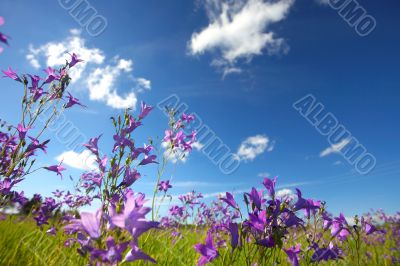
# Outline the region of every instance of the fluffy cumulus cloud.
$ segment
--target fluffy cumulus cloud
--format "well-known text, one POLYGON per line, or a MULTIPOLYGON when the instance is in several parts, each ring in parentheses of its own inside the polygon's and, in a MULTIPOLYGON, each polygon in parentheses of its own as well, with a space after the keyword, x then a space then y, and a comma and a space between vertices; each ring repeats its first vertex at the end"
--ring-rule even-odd
POLYGON ((125 59, 115 56, 107 62, 105 53, 99 48, 88 48, 85 41, 82 37, 80 30, 72 29, 69 36, 65 40, 58 42, 50 42, 37 47, 30 45, 26 58, 31 65, 37 69, 44 68, 45 66, 56 67, 65 63, 65 59, 68 58, 67 52, 76 53, 84 62, 78 64, 71 70, 70 75, 72 79, 72 83, 87 90, 91 100, 102 102, 113 108, 130 108, 135 109, 137 101, 137 94, 151 89, 151 82, 145 78, 132 76, 133 66, 133 61, 130 59, 125 59), (128 78, 132 82, 128 93, 119 93, 116 88, 119 82, 122 77, 128 78), (44 61, 43 66, 40 62, 44 61))
POLYGON ((332 154, 336 153, 340 153, 340 152, 350 141, 350 139, 343 139, 343 140, 336 144, 334 144, 320 152, 320 157, 324 157, 329 155, 332 154))
POLYGON ((290 200, 295 198, 295 194, 291 189, 283 188, 285 189, 281 189, 276 192, 276 196, 279 198, 285 199, 289 199, 290 200))
POLYGON ((288 47, 283 39, 276 36, 274 32, 268 29, 271 24, 276 23, 285 19, 289 12, 290 8, 293 4, 295 0, 280 0, 276 1, 254 0, 237 0, 233 1, 217 0, 205 0, 205 7, 209 20, 209 25, 198 32, 193 33, 188 45, 190 54, 195 55, 202 54, 206 52, 216 52, 217 56, 211 64, 223 70, 225 74, 241 72, 241 69, 237 65, 239 59, 243 59, 249 63, 253 56, 260 55, 266 51, 269 55, 288 51, 288 47))
POLYGON ((271 139, 267 136, 263 135, 255 135, 257 136, 253 136, 249 137, 241 143, 236 154, 237 159, 242 160, 248 161, 249 160, 253 160, 259 155, 267 151, 267 152, 271 152, 274 148, 274 142, 270 140, 271 139))
POLYGON ((76 169, 87 171, 94 171, 98 168, 97 167, 95 162, 96 158, 89 150, 85 150, 80 153, 70 150, 62 153, 58 156, 56 158, 59 162, 63 161, 63 164, 76 169))

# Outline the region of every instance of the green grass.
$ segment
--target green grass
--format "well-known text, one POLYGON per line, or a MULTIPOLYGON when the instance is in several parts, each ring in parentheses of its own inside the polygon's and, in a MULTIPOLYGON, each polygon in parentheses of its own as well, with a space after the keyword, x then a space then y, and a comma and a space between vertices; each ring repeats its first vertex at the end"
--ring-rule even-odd
MULTIPOLYGON (((33 222, 28 220, 20 221, 16 218, 12 218, 8 217, 5 221, 0 221, 0 265, 19 265, 23 266, 44 265, 48 266, 53 265, 86 265, 85 260, 77 254, 75 247, 67 248, 63 246, 64 242, 68 237, 58 233, 56 237, 50 236, 38 229, 33 222)), ((157 260, 158 265, 196 265, 198 254, 193 250, 193 245, 204 240, 206 231, 203 229, 196 229, 193 227, 186 227, 180 231, 184 237, 174 242, 170 235, 170 231, 160 230, 153 230, 148 233, 143 235, 140 240, 140 247, 147 253, 157 260)), ((384 259, 384 254, 392 254, 390 249, 396 246, 393 240, 388 240, 384 245, 374 246, 363 246, 361 252, 361 260, 360 265, 392 265, 390 258, 384 259), (370 260, 364 255, 367 250, 373 254, 370 260)), ((232 255, 227 249, 221 251, 219 258, 209 265, 246 265, 245 255, 249 248, 258 248, 254 245, 245 245, 242 250, 236 250, 232 255), (233 257, 236 259, 232 264, 229 259, 233 257)), ((319 263, 323 265, 357 265, 354 256, 349 256, 339 262, 319 263)), ((266 257, 276 256, 281 265, 289 265, 283 251, 278 251, 273 254, 267 252, 266 257)), ((344 247, 347 250, 355 244, 350 242, 344 247)), ((151 265, 148 263, 138 262, 132 264, 139 265, 151 265)), ((256 255, 253 262, 259 260, 256 255)), ((259 264, 260 265, 269 265, 269 263, 259 264)), ((306 265, 304 262, 300 265, 306 265)))

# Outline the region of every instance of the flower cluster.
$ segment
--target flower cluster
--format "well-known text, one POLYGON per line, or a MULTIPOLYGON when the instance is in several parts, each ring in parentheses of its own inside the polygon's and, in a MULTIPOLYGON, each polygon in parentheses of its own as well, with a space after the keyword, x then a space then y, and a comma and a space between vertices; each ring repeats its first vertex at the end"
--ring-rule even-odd
POLYGON ((42 168, 56 173, 62 177, 62 172, 66 169, 60 164, 33 169, 36 159, 35 157, 41 152, 46 153, 47 144, 51 141, 49 139, 42 141, 40 139, 48 127, 57 117, 60 113, 76 104, 80 104, 78 99, 74 98, 70 93, 65 92, 70 82, 70 78, 68 74, 69 70, 82 60, 77 58, 77 54, 72 54, 69 62, 59 69, 48 68, 44 70, 45 76, 41 77, 37 75, 26 74, 21 75, 16 72, 10 67, 6 70, 2 71, 6 77, 24 85, 24 95, 22 101, 22 117, 17 126, 8 125, 7 123, 1 123, 0 132, 0 177, 0 207, 5 206, 11 202, 19 202, 22 206, 26 199, 19 194, 12 191, 16 184, 24 180, 26 176, 42 168), (52 115, 45 120, 43 125, 39 125, 37 122, 42 114, 49 110, 54 110, 52 115))

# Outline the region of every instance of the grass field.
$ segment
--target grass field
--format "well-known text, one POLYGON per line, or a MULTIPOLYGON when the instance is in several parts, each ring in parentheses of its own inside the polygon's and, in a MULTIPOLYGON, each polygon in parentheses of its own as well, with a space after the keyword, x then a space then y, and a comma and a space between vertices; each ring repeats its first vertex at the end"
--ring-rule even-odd
MULTIPOLYGON (((68 236, 59 233, 55 236, 51 236, 39 230, 35 225, 33 221, 25 220, 22 221, 15 217, 9 217, 5 220, 0 222, 0 265, 19 265, 23 266, 44 265, 86 265, 86 261, 83 257, 79 256, 74 247, 66 248, 63 245, 68 236)), ((205 239, 205 229, 185 228, 181 230, 183 237, 178 239, 172 237, 169 230, 152 230, 141 237, 140 244, 144 251, 156 259, 158 265, 196 265, 198 256, 193 247, 194 244, 205 239)), ((393 265, 390 255, 400 256, 392 252, 396 246, 394 239, 388 238, 383 244, 377 245, 364 245, 361 249, 361 254, 360 265, 393 265), (370 253, 369 257, 365 255, 367 251, 370 253)), ((232 254, 226 249, 220 253, 220 257, 209 265, 247 265, 244 253, 249 251, 245 248, 254 248, 255 245, 244 245, 241 250, 237 250, 232 254), (235 258, 233 262, 229 261, 230 258, 235 258)), ((353 251, 354 243, 350 242, 346 242, 342 248, 348 255, 343 260, 326 263, 318 263, 324 265, 357 265, 353 251)), ((287 261, 285 253, 282 251, 272 252, 265 254, 265 257, 272 256, 279 259, 280 265, 290 265, 287 261)), ((130 264, 139 265, 150 265, 150 263, 137 262, 130 264)), ((252 262, 261 261, 257 254, 252 262)), ((271 265, 267 261, 258 265, 271 265)), ((303 261, 300 265, 309 265, 303 261)))

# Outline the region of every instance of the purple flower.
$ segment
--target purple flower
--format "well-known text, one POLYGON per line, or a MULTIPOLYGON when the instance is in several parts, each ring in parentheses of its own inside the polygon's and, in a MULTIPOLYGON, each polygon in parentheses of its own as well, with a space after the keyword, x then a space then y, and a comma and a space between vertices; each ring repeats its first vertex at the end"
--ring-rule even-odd
POLYGON ((52 192, 53 195, 58 198, 62 197, 63 193, 63 191, 59 191, 57 188, 56 191, 52 192))
POLYGON ((139 115, 139 119, 142 119, 146 117, 153 108, 152 106, 145 105, 147 104, 143 102, 141 102, 141 113, 139 115))
POLYGON ((139 249, 136 242, 132 240, 131 244, 131 248, 132 248, 127 254, 125 257, 125 261, 127 262, 131 262, 139 260, 150 261, 148 262, 156 263, 156 261, 148 255, 139 249))
POLYGON ((63 228, 68 232, 72 232, 83 231, 87 233, 92 239, 97 239, 101 236, 101 232, 100 225, 101 227, 102 210, 100 209, 93 213, 83 212, 80 214, 81 218, 79 219, 73 219, 70 224, 69 224, 63 228))
POLYGON ((145 217, 148 212, 150 212, 151 208, 144 207, 138 203, 137 198, 135 198, 133 194, 126 195, 127 199, 125 201, 124 208, 122 212, 118 214, 115 213, 110 217, 112 225, 117 226, 126 230, 131 234, 133 238, 137 240, 140 235, 145 232, 152 228, 158 227, 158 222, 147 221, 145 217))
POLYGON ((98 141, 102 135, 99 135, 99 136, 95 138, 91 138, 87 144, 83 144, 83 146, 90 150, 92 153, 98 156, 99 155, 98 150, 98 141))
POLYGON ((239 233, 238 224, 236 223, 229 223, 229 227, 228 227, 231 238, 231 245, 234 250, 239 244, 239 233))
POLYGON ((144 159, 138 164, 141 165, 146 165, 151 163, 155 163, 157 164, 159 163, 155 161, 156 157, 156 155, 151 155, 149 156, 145 155, 144 159))
POLYGON ((224 197, 220 197, 220 200, 224 201, 226 203, 230 206, 235 209, 238 209, 239 208, 238 205, 235 200, 232 194, 228 192, 226 192, 226 196, 224 197))
POLYGON ((250 193, 246 193, 246 195, 248 195, 252 203, 257 210, 260 210, 261 208, 261 203, 262 205, 265 201, 265 199, 263 199, 263 194, 262 190, 258 191, 257 190, 257 189, 253 187, 250 193))
POLYGON ((318 262, 321 261, 326 260, 324 261, 331 260, 335 260, 339 258, 342 251, 337 247, 334 246, 333 243, 330 243, 328 247, 329 248, 320 248, 317 246, 314 247, 315 251, 315 252, 311 258, 313 262, 318 261, 318 262))
POLYGON ((114 146, 112 151, 114 152, 120 147, 132 147, 134 146, 133 142, 129 139, 121 135, 115 134, 113 137, 113 138, 115 142, 114 146))
POLYGON ((128 126, 121 131, 121 135, 123 135, 123 136, 128 134, 132 132, 137 128, 143 124, 139 121, 137 121, 131 116, 129 116, 129 122, 128 126))
POLYGON ((302 198, 302 194, 300 190, 296 188, 297 194, 298 199, 294 206, 296 210, 304 209, 305 216, 309 219, 311 211, 314 211, 320 208, 320 201, 314 201, 310 199, 306 199, 302 198))
POLYGON ((60 78, 60 76, 56 74, 54 69, 50 67, 49 67, 45 69, 44 70, 45 73, 46 71, 47 77, 45 80, 45 83, 50 83, 55 80, 59 80, 60 78))
POLYGON ((4 34, 0 32, 0 42, 2 42, 7 45, 9 45, 8 41, 8 37, 4 34))
POLYGON ((17 129, 19 133, 19 137, 21 140, 26 138, 25 137, 29 129, 31 129, 31 127, 30 126, 26 127, 25 128, 22 124, 18 124, 17 129))
POLYGON ((298 256, 299 252, 300 254, 300 244, 298 244, 294 247, 292 247, 288 249, 284 249, 284 250, 288 257, 288 260, 291 262, 292 266, 297 266, 299 265, 298 256))
POLYGON ((172 140, 173 138, 173 131, 171 130, 165 130, 165 135, 163 139, 164 142, 168 142, 172 140))
POLYGON ((189 123, 194 120, 195 120, 195 116, 194 115, 190 115, 183 113, 181 117, 182 122, 183 121, 187 121, 185 122, 189 123))
POLYGON ((169 188, 172 188, 172 185, 170 185, 170 181, 168 180, 164 181, 161 181, 158 186, 158 190, 161 191, 167 192, 169 188))
POLYGON ((67 91, 68 95, 68 103, 65 104, 65 108, 69 108, 76 104, 77 104, 83 107, 87 107, 86 106, 80 103, 79 100, 80 99, 75 98, 68 92, 67 91))
POLYGON ((267 248, 273 248, 276 244, 274 239, 272 235, 269 236, 264 238, 260 240, 257 240, 256 244, 263 246, 267 248))
POLYGON ((116 244, 116 243, 113 238, 114 237, 109 236, 106 240, 106 244, 107 248, 106 250, 93 250, 91 253, 91 260, 98 259, 99 259, 103 262, 110 263, 114 265, 117 265, 119 261, 120 263, 122 260, 122 256, 126 249, 127 249, 129 242, 124 242, 120 244, 116 244))
POLYGON ((122 185, 128 187, 130 186, 137 180, 141 177, 140 173, 138 173, 136 169, 132 170, 128 167, 130 166, 126 166, 126 170, 125 171, 123 180, 120 185, 121 187, 122 185))
POLYGON ((277 178, 276 176, 274 179, 264 178, 264 179, 263 183, 265 187, 268 191, 270 197, 274 197, 275 193, 275 185, 277 178))
POLYGON ((15 71, 12 70, 9 66, 7 71, 3 70, 1 71, 6 75, 2 77, 8 77, 16 81, 21 82, 22 82, 22 81, 15 71))
POLYGON ((54 165, 47 167, 45 167, 43 168, 49 171, 55 172, 62 177, 62 175, 61 171, 63 171, 67 169, 60 164, 62 164, 62 160, 59 165, 54 165))
POLYGON ((73 55, 69 54, 71 55, 71 60, 69 64, 69 66, 70 68, 74 66, 78 63, 80 62, 84 62, 84 60, 80 59, 78 59, 78 56, 74 53, 71 54, 73 55))
POLYGON ((198 266, 201 266, 206 264, 212 261, 218 257, 219 255, 218 251, 215 246, 213 241, 213 237, 211 231, 212 230, 209 230, 206 237, 205 244, 196 244, 194 247, 197 252, 201 255, 198 261, 198 266))

